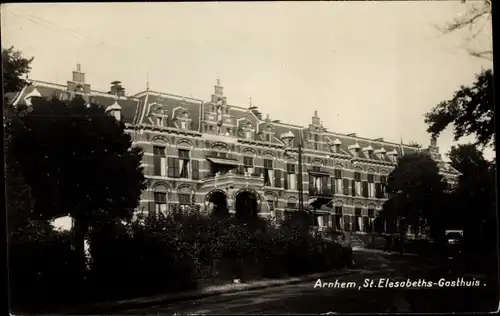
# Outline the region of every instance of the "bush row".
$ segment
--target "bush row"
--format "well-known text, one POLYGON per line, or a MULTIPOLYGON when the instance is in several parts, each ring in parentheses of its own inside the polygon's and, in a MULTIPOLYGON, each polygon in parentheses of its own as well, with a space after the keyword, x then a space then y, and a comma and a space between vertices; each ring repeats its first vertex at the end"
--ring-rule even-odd
POLYGON ((85 275, 78 275, 76 256, 72 250, 70 234, 54 233, 36 241, 11 242, 10 253, 12 303, 36 309, 53 305, 81 303, 92 301, 121 299, 165 292, 194 289, 202 285, 227 282, 234 279, 249 280, 295 276, 345 267, 351 260, 350 250, 338 244, 311 235, 307 226, 300 223, 301 219, 289 219, 278 228, 261 218, 248 222, 238 222, 234 217, 218 218, 205 216, 195 212, 186 214, 173 214, 167 217, 125 224, 116 223, 93 229, 89 235, 91 260, 90 268, 85 275))

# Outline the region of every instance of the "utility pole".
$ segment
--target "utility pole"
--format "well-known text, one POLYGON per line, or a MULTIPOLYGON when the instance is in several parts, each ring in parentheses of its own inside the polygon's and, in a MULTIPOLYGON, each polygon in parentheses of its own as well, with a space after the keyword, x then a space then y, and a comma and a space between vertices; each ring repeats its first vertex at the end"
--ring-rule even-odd
POLYGON ((299 204, 299 211, 303 211, 304 210, 303 199, 303 184, 302 163, 302 132, 299 133, 298 152, 298 178, 297 176, 298 184, 299 204))

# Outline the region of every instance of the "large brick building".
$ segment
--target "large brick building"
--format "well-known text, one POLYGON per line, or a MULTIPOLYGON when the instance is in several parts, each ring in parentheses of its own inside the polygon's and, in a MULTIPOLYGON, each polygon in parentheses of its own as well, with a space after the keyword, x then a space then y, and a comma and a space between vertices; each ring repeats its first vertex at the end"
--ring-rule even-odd
MULTIPOLYGON (((369 231, 373 229, 373 221, 385 200, 384 183, 400 156, 419 150, 413 146, 350 134, 346 135, 328 131, 315 110, 308 126, 289 125, 262 115, 256 107, 232 105, 224 96, 223 89, 218 79, 213 93, 207 100, 191 98, 147 90, 127 97, 119 81, 113 82, 109 93, 92 90, 78 64, 71 81, 64 85, 32 80, 14 99, 13 103, 29 103, 32 96, 71 98, 79 93, 88 102, 101 104, 115 117, 124 121, 135 145, 142 147, 144 151, 143 166, 148 188, 143 193, 138 210, 150 214, 166 213, 173 209, 195 208, 207 212, 235 212, 239 217, 253 213, 281 218, 288 212, 297 211, 299 204, 298 147, 302 148, 302 181, 304 208, 314 208, 318 226, 330 226, 348 230, 369 231)), ((458 172, 442 161, 436 141, 432 140, 428 150, 441 167, 441 171, 451 184, 455 183, 458 172)))

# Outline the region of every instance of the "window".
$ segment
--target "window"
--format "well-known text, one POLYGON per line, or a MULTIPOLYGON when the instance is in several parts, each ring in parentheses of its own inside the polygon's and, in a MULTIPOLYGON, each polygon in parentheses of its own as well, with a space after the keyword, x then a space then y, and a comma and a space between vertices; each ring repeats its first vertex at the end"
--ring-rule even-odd
POLYGON ((155 146, 153 148, 153 161, 154 175, 157 176, 161 176, 165 177, 167 174, 167 161, 165 151, 165 147, 155 146))
POLYGON ((159 126, 163 126, 163 119, 162 117, 158 117, 156 118, 157 122, 158 127, 159 126))
POLYGON ((364 197, 368 197, 369 195, 369 183, 366 181, 362 181, 362 196, 364 197))
POLYGON ((192 203, 191 199, 191 195, 189 194, 183 193, 179 193, 178 195, 179 201, 179 205, 191 205, 192 203))
POLYGON ((374 232, 374 217, 375 219, 374 212, 375 214, 374 209, 368 209, 368 216, 367 221, 368 227, 364 230, 367 232, 374 232))
POLYGON ((321 227, 327 227, 328 225, 328 215, 317 215, 316 218, 316 226, 321 227))
POLYGON ((267 169, 273 169, 273 160, 271 159, 264 159, 264 168, 267 169))
POLYGON ((312 169, 312 171, 317 172, 321 172, 321 167, 319 166, 313 166, 312 169))
POLYGON ((214 129, 215 128, 211 125, 209 125, 209 130, 211 133, 214 129))
POLYGON ((314 134, 314 141, 317 142, 319 141, 319 135, 318 134, 314 134))
POLYGON ((276 203, 277 201, 270 199, 268 201, 267 199, 268 209, 271 212, 273 212, 277 203, 276 203))
POLYGON ((387 183, 387 176, 380 176, 380 182, 381 198, 383 198, 387 197, 386 187, 387 183))
POLYGON ((187 122, 183 120, 182 122, 181 120, 181 129, 187 129, 187 122))
POLYGON ((368 197, 375 197, 375 190, 374 175, 370 174, 368 176, 368 197))
POLYGON ((285 184, 285 189, 296 190, 296 183, 297 185, 296 177, 295 164, 289 163, 286 164, 285 184))
POLYGON ((160 214, 164 216, 168 215, 167 214, 167 194, 164 192, 154 192, 154 196, 155 212, 156 214, 160 214))
POLYGON ((361 208, 356 208, 355 211, 354 223, 353 227, 353 231, 361 231, 362 229, 362 221, 361 212, 361 208))
POLYGON ((245 157, 243 158, 244 162, 244 170, 245 174, 252 174, 253 172, 253 157, 245 157))
POLYGON ((334 151, 335 153, 339 153, 341 152, 340 148, 340 144, 335 144, 334 147, 334 151))
POLYGON ((343 187, 342 185, 343 191, 343 195, 349 195, 349 179, 345 179, 341 180, 343 181, 343 187))
POLYGON ((297 208, 297 203, 292 201, 288 201, 287 204, 287 209, 291 209, 292 210, 297 208))
POLYGON ((361 173, 357 172, 355 172, 354 175, 353 186, 352 190, 353 196, 361 196, 361 173))
POLYGON ((267 133, 266 134, 265 138, 266 140, 266 141, 270 142, 271 140, 271 134, 267 133))
POLYGON ((335 176, 334 180, 335 188, 335 193, 338 194, 342 194, 343 192, 343 185, 342 174, 342 170, 336 169, 334 172, 334 176, 335 176))
POLYGON ((342 206, 335 206, 335 226, 336 230, 341 230, 343 226, 342 215, 342 206))
POLYGON ((252 138, 251 137, 251 131, 250 130, 246 130, 245 133, 245 137, 248 139, 252 138))
POLYGON ((271 159, 264 159, 264 185, 267 186, 273 186, 274 175, 273 166, 273 160, 271 159))
POLYGON ((189 177, 189 163, 190 161, 189 150, 181 149, 178 150, 179 160, 179 168, 180 172, 179 173, 179 177, 182 178, 188 179, 189 177))

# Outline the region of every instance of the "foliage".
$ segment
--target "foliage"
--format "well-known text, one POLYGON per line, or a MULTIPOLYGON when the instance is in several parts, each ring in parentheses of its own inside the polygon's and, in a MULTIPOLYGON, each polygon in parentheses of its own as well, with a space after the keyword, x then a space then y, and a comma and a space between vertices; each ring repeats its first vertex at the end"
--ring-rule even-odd
POLYGON ((15 49, 14 47, 11 47, 7 49, 2 48, 2 67, 3 87, 4 93, 19 92, 26 84, 26 78, 29 73, 31 69, 31 64, 34 58, 25 58, 20 51, 15 49))
POLYGON ((139 148, 131 148, 131 137, 124 133, 124 125, 116 123, 115 119, 105 113, 101 106, 86 106, 83 99, 77 97, 68 103, 56 99, 48 100, 35 97, 32 110, 21 118, 23 124, 14 130, 12 138, 12 150, 29 185, 36 200, 35 210, 45 218, 50 219, 69 214, 76 220, 80 220, 93 225, 100 221, 109 221, 115 218, 127 220, 131 218, 132 212, 137 205, 141 192, 145 187, 140 162, 143 154, 139 148))
MULTIPOLYGON (((5 114, 4 127, 4 144, 5 162, 6 200, 8 240, 15 234, 17 239, 22 236, 25 238, 35 240, 41 237, 40 235, 50 227, 46 221, 40 221, 38 217, 33 214, 33 201, 30 188, 27 184, 20 171, 18 162, 12 152, 12 134, 14 127, 21 124, 17 115, 17 111, 7 102, 9 98, 4 98, 4 109, 5 114)), ((33 58, 28 59, 22 56, 21 52, 11 47, 8 49, 2 49, 3 87, 4 94, 19 92, 26 82, 24 78, 28 75, 33 58)))
MULTIPOLYGON (((450 165, 460 172, 458 188, 451 194, 450 199, 453 206, 453 217, 450 213, 450 218, 454 219, 453 224, 460 229, 464 229, 466 240, 473 247, 477 247, 478 243, 482 245, 489 243, 489 246, 494 246, 495 239, 482 236, 483 240, 481 240, 481 228, 486 228, 485 224, 489 225, 496 230, 496 188, 495 178, 496 172, 495 165, 486 160, 481 152, 472 144, 453 146, 448 155, 451 161, 450 165)), ((492 237, 497 233, 491 233, 492 237)))
POLYGON ((11 307, 15 310, 21 307, 23 311, 39 311, 56 306, 62 302, 68 304, 77 303, 80 296, 79 288, 75 286, 84 277, 75 268, 79 259, 71 246, 71 233, 58 233, 47 229, 43 231, 37 231, 37 239, 27 239, 26 236, 31 236, 30 232, 22 231, 12 237, 8 245, 9 253, 9 295, 11 307))
POLYGON ((462 86, 454 95, 452 99, 440 103, 429 112, 425 114, 425 121, 429 126, 427 131, 435 137, 445 130, 450 124, 453 125, 455 140, 456 141, 465 136, 474 136, 477 141, 477 145, 484 146, 495 146, 494 104, 493 89, 493 70, 485 70, 476 76, 476 80, 471 87, 462 86))
MULTIPOLYGON (((463 5, 464 3, 465 12, 459 15, 447 23, 443 26, 438 26, 438 30, 443 34, 447 34, 466 29, 469 29, 470 35, 466 39, 466 44, 470 44, 482 34, 486 25, 491 24, 492 6, 492 0, 472 1, 461 0, 463 5)), ((489 60, 493 60, 493 52, 491 47, 481 50, 467 48, 468 53, 475 57, 489 60)))
MULTIPOLYGON (((175 212, 165 217, 155 218, 147 218, 129 223, 116 220, 92 228, 89 234, 90 240, 91 268, 87 275, 85 287, 80 287, 75 280, 82 277, 73 258, 74 251, 63 250, 54 242, 41 242, 45 247, 24 247, 24 253, 31 261, 44 262, 48 256, 58 249, 59 253, 53 257, 55 267, 66 264, 58 276, 49 273, 56 273, 43 263, 35 272, 26 264, 13 271, 16 275, 13 279, 19 284, 18 293, 22 294, 23 290, 20 284, 26 286, 29 281, 28 277, 38 273, 50 275, 56 280, 63 279, 72 280, 62 284, 68 293, 79 293, 80 298, 90 301, 105 299, 121 299, 165 292, 177 292, 208 284, 232 282, 235 278, 246 280, 304 274, 345 267, 351 260, 351 252, 337 243, 325 241, 307 234, 301 235, 297 227, 276 228, 266 220, 261 220, 258 225, 242 224, 233 216, 223 219, 203 215, 195 211, 184 213, 175 212), (26 278, 21 277, 27 271, 26 278)), ((43 289, 41 284, 31 289, 32 296, 17 295, 19 305, 33 304, 40 307, 43 302, 34 302, 36 294, 43 289)), ((57 297, 59 292, 45 293, 44 299, 47 304, 59 300, 59 304, 71 302, 64 296, 57 297)), ((20 255, 16 255, 17 260, 21 260, 20 255)), ((52 282, 45 279, 39 279, 45 282, 52 282)))
POLYGON ((397 165, 388 178, 386 189, 389 195, 389 199, 384 204, 380 215, 387 220, 389 225, 389 230, 394 232, 396 230, 395 223, 399 219, 399 233, 405 232, 408 225, 412 225, 415 227, 420 227, 423 220, 427 220, 431 227, 431 232, 434 238, 438 238, 444 232, 441 221, 442 219, 442 210, 444 198, 444 192, 446 184, 439 172, 439 168, 435 161, 427 153, 413 153, 400 158, 397 165))
POLYGON ((70 215, 74 222, 72 238, 74 248, 80 258, 80 274, 85 270, 85 261, 84 240, 89 228, 99 226, 117 220, 130 220, 139 201, 140 195, 145 186, 145 180, 140 165, 142 157, 142 149, 131 146, 131 137, 124 132, 124 125, 105 113, 104 109, 97 105, 87 106, 81 97, 76 97, 68 102, 56 99, 32 98, 32 107, 20 110, 11 123, 9 152, 27 186, 34 201, 31 213, 39 220, 48 221, 58 217, 70 215))

